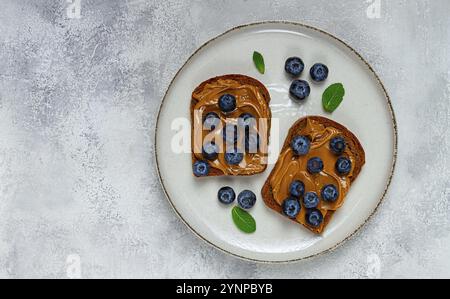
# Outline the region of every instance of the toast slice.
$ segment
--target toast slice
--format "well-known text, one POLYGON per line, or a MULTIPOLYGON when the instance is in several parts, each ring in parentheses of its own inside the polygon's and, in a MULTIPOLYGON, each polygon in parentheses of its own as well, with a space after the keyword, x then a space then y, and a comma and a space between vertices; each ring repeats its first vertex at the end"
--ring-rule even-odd
POLYGON ((285 141, 278 160, 262 189, 262 196, 265 203, 268 207, 287 217, 282 208, 284 201, 289 198, 293 198, 290 189, 290 185, 295 179, 304 183, 304 193, 297 198, 301 206, 300 212, 295 216, 291 215, 290 219, 302 225, 316 234, 321 234, 327 226, 336 210, 343 205, 345 197, 351 186, 358 176, 365 162, 365 152, 357 137, 344 126, 327 118, 318 116, 310 116, 298 120, 291 128, 285 141), (313 226, 307 220, 307 213, 312 209, 307 209, 303 200, 307 192, 315 192, 319 198, 319 203, 315 210, 320 212, 323 218, 320 224, 313 226), (306 136, 310 141, 310 149, 306 155, 299 155, 292 149, 291 141, 297 136, 306 136), (318 173, 312 174, 307 168, 308 160, 314 157, 319 157, 323 162, 323 169, 318 173), (339 157, 347 157, 351 162, 351 170, 346 174, 338 173, 336 164, 339 157), (330 184, 336 186, 339 194, 334 201, 325 200, 322 191, 324 187, 330 184), (346 146, 344 151, 337 154, 331 150, 330 141, 336 137, 344 138, 346 146))
MULTIPOLYGON (((193 167, 197 161, 206 162, 209 166, 209 171, 202 176, 248 176, 264 172, 267 167, 267 161, 268 143, 271 123, 270 94, 264 85, 256 79, 243 75, 231 74, 212 78, 202 83, 193 91, 190 108, 192 131, 191 145, 192 149, 192 159, 193 167), (224 112, 219 106, 219 98, 224 95, 232 95, 236 101, 236 109, 230 112, 224 112), (225 153, 234 150, 243 154, 243 159, 238 163, 231 164, 225 157, 225 153), (218 152, 216 157, 207 157, 204 153, 204 145, 213 142, 217 147, 218 152), (250 129, 257 137, 258 145, 251 149, 246 147, 246 139, 250 134, 250 129), (221 120, 210 128, 205 127, 205 117, 213 113, 221 120), (224 136, 225 132, 232 133, 232 131, 225 131, 229 128, 237 128, 236 140, 230 143, 224 136), (248 126, 242 126, 241 118, 245 114, 253 116, 253 122, 248 126)), ((194 176, 198 176, 194 170, 194 176)))

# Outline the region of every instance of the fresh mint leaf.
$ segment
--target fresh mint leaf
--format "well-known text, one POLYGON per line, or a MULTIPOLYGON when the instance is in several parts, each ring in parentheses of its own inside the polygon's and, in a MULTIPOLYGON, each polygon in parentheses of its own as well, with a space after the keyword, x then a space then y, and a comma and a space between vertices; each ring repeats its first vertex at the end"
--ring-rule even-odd
POLYGON ((265 72, 265 65, 263 55, 256 51, 253 54, 253 60, 256 67, 261 74, 264 74, 265 72))
POLYGON ((235 206, 232 210, 232 217, 235 224, 240 230, 246 233, 252 233, 256 231, 256 222, 254 218, 247 212, 241 208, 237 206, 235 206))
POLYGON ((324 92, 322 97, 322 101, 324 109, 328 112, 331 113, 335 111, 344 99, 345 91, 343 84, 339 83, 337 83, 330 85, 324 92))

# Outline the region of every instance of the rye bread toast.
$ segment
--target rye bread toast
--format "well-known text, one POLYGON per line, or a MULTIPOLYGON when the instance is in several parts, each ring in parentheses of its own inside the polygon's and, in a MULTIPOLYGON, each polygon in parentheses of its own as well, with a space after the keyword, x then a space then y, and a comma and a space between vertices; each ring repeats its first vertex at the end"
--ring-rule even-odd
POLYGON ((192 138, 191 142, 192 154, 192 161, 193 165, 198 161, 206 161, 209 165, 209 173, 205 176, 225 176, 229 175, 238 176, 247 176, 257 174, 265 171, 267 167, 267 152, 271 121, 271 113, 269 105, 270 99, 270 94, 264 85, 256 79, 244 75, 234 74, 229 74, 212 78, 202 83, 193 91, 190 105, 191 125, 192 138), (248 113, 254 115, 258 127, 260 146, 256 152, 252 153, 243 150, 245 156, 243 162, 238 165, 227 165, 224 156, 225 149, 220 145, 220 149, 217 160, 209 161, 202 156, 201 150, 206 134, 203 124, 203 117, 209 112, 215 112, 221 119, 220 127, 216 128, 218 137, 222 129, 229 123, 236 124, 241 114, 248 113), (222 112, 219 107, 218 102, 219 97, 224 94, 231 94, 236 97, 237 107, 234 111, 227 113, 222 112), (196 134, 200 134, 202 144, 195 140, 196 134), (260 127, 259 119, 265 119, 266 123, 260 127), (201 112, 201 122, 196 112, 201 112))
POLYGON ((284 143, 279 159, 264 185, 261 192, 264 201, 267 206, 281 214, 284 215, 282 208, 281 202, 284 196, 289 197, 289 183, 294 179, 308 181, 305 188, 305 192, 311 191, 319 194, 320 202, 318 209, 322 214, 323 220, 320 226, 314 227, 308 224, 306 220, 306 209, 300 198, 301 211, 296 218, 291 220, 301 224, 316 234, 321 234, 331 219, 335 211, 342 206, 345 197, 351 185, 357 178, 365 162, 365 153, 361 144, 355 135, 342 125, 325 117, 315 116, 309 116, 299 120, 292 126, 284 143), (332 172, 339 155, 333 154, 329 155, 326 151, 329 150, 328 140, 339 135, 345 139, 346 147, 345 152, 341 155, 349 158, 352 163, 352 168, 350 174, 343 176, 332 172), (312 137, 310 153, 306 156, 296 156, 289 153, 291 151, 291 141, 294 137, 301 135, 312 137), (333 203, 325 202, 320 196, 323 181, 327 183, 334 181, 338 186, 340 198, 333 203), (325 167, 321 174, 311 175, 305 170, 307 158, 319 156, 322 154, 325 167), (314 138, 316 138, 318 146, 314 147, 314 138), (312 134, 315 129, 321 132, 312 134), (308 190, 308 186, 313 190, 308 190))

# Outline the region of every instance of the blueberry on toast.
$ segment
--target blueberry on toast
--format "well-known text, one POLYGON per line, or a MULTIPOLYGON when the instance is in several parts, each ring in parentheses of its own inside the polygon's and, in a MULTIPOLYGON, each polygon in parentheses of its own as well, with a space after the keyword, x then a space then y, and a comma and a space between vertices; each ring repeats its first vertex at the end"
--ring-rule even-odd
POLYGON ((243 75, 232 74, 212 78, 200 84, 193 92, 190 106, 192 130, 192 161, 194 175, 198 177, 219 176, 248 176, 263 172, 267 167, 267 152, 270 128, 271 124, 270 95, 265 86, 257 80, 243 75), (199 171, 195 170, 199 164, 205 166, 199 171))
POLYGON ((262 196, 266 205, 270 208, 305 227, 316 234, 321 234, 324 230, 335 212, 344 204, 345 197, 349 191, 352 184, 358 176, 365 162, 365 152, 357 137, 341 124, 326 118, 318 116, 310 116, 298 120, 291 128, 286 139, 277 162, 262 189, 262 196))

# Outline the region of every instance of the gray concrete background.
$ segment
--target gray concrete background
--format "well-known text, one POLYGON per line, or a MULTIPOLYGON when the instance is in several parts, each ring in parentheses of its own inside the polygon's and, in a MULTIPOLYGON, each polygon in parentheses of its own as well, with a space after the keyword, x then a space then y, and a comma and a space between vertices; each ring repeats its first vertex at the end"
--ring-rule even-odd
POLYGON ((0 278, 63 278, 76 275, 77 256, 80 260, 82 278, 180 277, 195 278, 282 278, 441 277, 450 277, 450 135, 448 131, 450 124, 450 2, 445 0, 403 1, 382 1, 380 19, 367 18, 367 1, 283 0, 258 1, 254 0, 198 1, 81 0, 81 19, 69 19, 66 0, 0 0, 0 278), (391 96, 398 120, 400 144, 396 175, 386 200, 374 217, 356 236, 334 252, 304 262, 287 265, 260 265, 235 259, 212 248, 200 241, 178 220, 161 191, 155 170, 153 137, 157 111, 162 97, 172 77, 192 52, 207 40, 236 25, 263 20, 287 20, 303 22, 324 29, 348 42, 370 62, 382 78, 391 96))

